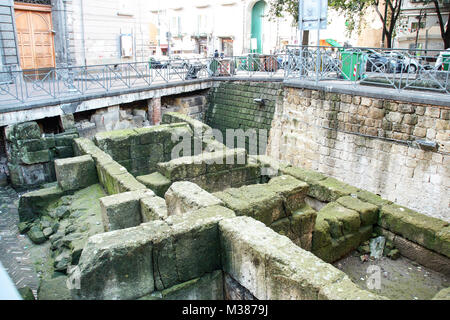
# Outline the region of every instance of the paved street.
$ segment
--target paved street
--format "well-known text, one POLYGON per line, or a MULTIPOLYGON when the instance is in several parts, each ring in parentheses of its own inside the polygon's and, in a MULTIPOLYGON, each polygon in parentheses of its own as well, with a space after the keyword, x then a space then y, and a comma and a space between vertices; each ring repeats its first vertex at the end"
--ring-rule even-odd
POLYGON ((31 242, 27 237, 19 234, 17 226, 18 220, 17 206, 18 194, 9 186, 0 188, 0 260, 17 288, 25 287, 26 286, 30 287, 36 296, 38 285, 38 279, 32 262, 30 259, 29 249, 31 242))

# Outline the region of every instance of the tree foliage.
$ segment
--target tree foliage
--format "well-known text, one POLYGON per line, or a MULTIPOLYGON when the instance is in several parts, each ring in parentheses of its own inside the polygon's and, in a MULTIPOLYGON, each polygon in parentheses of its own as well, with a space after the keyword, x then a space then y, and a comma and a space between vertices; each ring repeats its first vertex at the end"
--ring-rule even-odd
MULTIPOLYGON (((328 0, 329 7, 334 9, 345 16, 347 21, 346 27, 349 32, 357 30, 359 31, 358 27, 362 18, 367 12, 368 8, 374 8, 383 25, 383 33, 386 39, 386 45, 391 48, 392 44, 392 40, 395 29, 395 25, 398 19, 400 13, 403 0, 328 0), (387 6, 387 10, 383 10, 384 6, 387 6)), ((271 0, 269 13, 271 17, 283 17, 287 12, 293 19, 293 23, 298 22, 298 0, 271 0)))

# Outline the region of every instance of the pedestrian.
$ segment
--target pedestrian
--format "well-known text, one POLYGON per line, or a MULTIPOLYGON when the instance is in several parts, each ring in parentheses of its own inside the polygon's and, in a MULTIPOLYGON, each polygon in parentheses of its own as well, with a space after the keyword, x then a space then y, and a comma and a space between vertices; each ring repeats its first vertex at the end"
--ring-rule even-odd
POLYGON ((218 58, 219 56, 218 50, 216 49, 214 53, 214 58, 218 58))

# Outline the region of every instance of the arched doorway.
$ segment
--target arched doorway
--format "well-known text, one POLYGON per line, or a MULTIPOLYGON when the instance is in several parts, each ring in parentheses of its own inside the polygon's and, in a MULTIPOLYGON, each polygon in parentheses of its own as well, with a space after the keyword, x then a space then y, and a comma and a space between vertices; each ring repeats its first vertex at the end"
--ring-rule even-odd
POLYGON ((265 1, 262 0, 255 3, 252 9, 251 22, 251 41, 250 46, 251 52, 262 53, 263 47, 262 37, 263 21, 263 17, 266 5, 265 1))

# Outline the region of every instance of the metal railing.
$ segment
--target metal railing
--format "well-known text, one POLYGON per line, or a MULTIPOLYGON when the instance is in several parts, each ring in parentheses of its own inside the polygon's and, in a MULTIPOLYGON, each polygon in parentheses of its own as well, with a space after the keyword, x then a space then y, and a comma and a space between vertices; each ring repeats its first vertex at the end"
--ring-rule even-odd
POLYGON ((385 86, 402 90, 407 89, 432 90, 449 94, 449 80, 448 61, 439 57, 439 50, 417 50, 354 48, 339 48, 304 46, 302 47, 289 47, 286 53, 274 55, 262 55, 252 54, 222 58, 176 59, 161 61, 152 59, 148 62, 136 62, 98 65, 60 67, 49 69, 23 70, 15 71, 11 70, 0 72, 0 111, 2 106, 12 106, 59 100, 67 98, 81 98, 96 94, 119 93, 134 90, 148 90, 151 86, 197 79, 207 79, 215 77, 286 79, 312 80, 317 82, 325 80, 344 81, 351 84, 365 84, 385 86))
POLYGON ((289 47, 287 55, 286 68, 286 79, 299 79, 315 81, 332 80, 346 81, 355 84, 361 84, 385 86, 401 90, 407 89, 424 90, 431 90, 449 94, 450 90, 449 75, 449 67, 450 61, 445 58, 439 50, 382 49, 378 48, 339 48, 319 46, 304 46, 302 47, 289 47))

